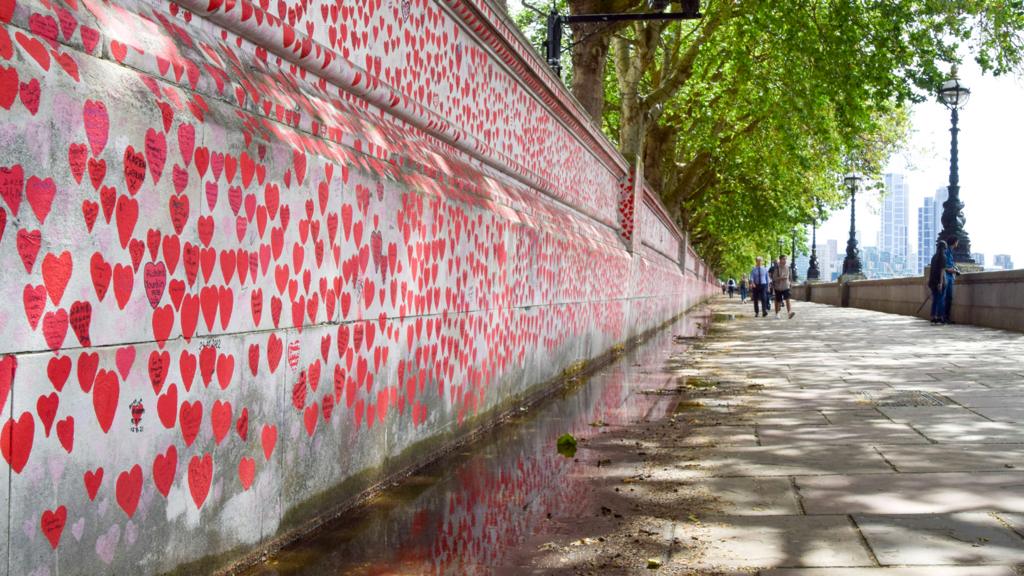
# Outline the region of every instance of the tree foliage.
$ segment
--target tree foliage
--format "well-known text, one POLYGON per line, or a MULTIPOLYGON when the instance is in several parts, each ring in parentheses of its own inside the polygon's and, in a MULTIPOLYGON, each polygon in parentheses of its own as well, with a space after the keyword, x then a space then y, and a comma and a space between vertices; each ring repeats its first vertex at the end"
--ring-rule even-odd
MULTIPOLYGON (((844 204, 848 193, 841 187, 842 175, 854 170, 875 181, 908 132, 908 104, 930 98, 961 55, 969 52, 986 71, 999 74, 1015 71, 1023 56, 1024 2, 1000 0, 791 0, 701 0, 702 19, 694 21, 648 21, 625 24, 574 26, 571 51, 573 92, 628 160, 643 155, 646 178, 691 237, 700 253, 724 274, 737 274, 758 254, 764 254, 812 220, 818 203, 828 211, 844 204)), ((560 0, 570 13, 645 11, 648 0, 560 0)), ((522 11, 517 20, 528 29, 538 16, 522 11)))

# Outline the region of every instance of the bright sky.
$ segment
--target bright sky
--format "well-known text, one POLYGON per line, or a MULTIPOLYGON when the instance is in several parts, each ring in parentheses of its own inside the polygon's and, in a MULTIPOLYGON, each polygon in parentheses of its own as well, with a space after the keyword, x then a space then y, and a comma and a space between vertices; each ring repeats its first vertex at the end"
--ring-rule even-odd
MULTIPOLYGON (((959 154, 960 196, 965 205, 966 229, 971 239, 972 251, 985 253, 987 266, 991 266, 994 254, 1010 253, 1016 267, 1024 266, 1024 235, 1011 233, 1024 213, 1024 198, 1021 194, 1022 177, 1016 170, 1023 159, 1021 141, 1024 134, 1024 79, 1010 76, 999 77, 983 76, 972 60, 960 68, 960 80, 971 89, 970 101, 960 113, 959 154)), ((911 251, 917 251, 917 209, 922 206, 924 196, 933 196, 937 188, 947 184, 949 175, 950 115, 948 110, 934 99, 915 106, 912 114, 913 132, 907 150, 892 159, 887 170, 906 174, 909 187, 909 202, 911 251)), ((880 198, 875 194, 866 208, 859 195, 857 217, 862 246, 874 246, 880 226, 880 198)), ((839 240, 840 252, 844 249, 849 227, 849 210, 843 210, 834 214, 819 233, 819 243, 829 239, 839 240)))
MULTIPOLYGON (((972 243, 972 251, 986 254, 986 265, 991 266, 994 254, 1009 253, 1016 266, 1024 267, 1024 234, 1013 234, 1012 230, 1024 216, 1024 175, 1015 171, 1024 164, 1024 79, 1010 76, 999 77, 985 76, 969 57, 960 69, 960 80, 972 90, 971 99, 960 115, 959 164, 961 199, 965 204, 966 228, 972 243)), ((948 110, 934 99, 915 106, 912 115, 913 133, 907 148, 891 160, 888 171, 906 174, 909 187, 909 227, 910 251, 917 252, 917 211, 926 196, 933 196, 937 188, 947 184, 949 171, 950 118, 948 110)), ((880 197, 858 197, 858 227, 862 246, 877 246, 877 234, 880 227, 880 197)), ((819 244, 833 238, 838 241, 840 252, 844 251, 849 227, 849 210, 835 212, 818 233, 819 244)), ((508 0, 510 12, 521 10, 521 0, 508 0)), ((532 0, 533 5, 546 8, 550 4, 548 0, 532 0)))

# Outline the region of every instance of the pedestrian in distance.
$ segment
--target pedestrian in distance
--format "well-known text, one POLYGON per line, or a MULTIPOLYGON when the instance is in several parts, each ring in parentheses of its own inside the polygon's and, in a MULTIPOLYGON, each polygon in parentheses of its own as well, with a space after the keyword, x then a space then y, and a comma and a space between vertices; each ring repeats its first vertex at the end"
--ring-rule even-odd
POLYGON ((929 276, 927 282, 928 287, 931 293, 932 302, 931 311, 931 323, 934 325, 942 324, 943 320, 945 304, 944 299, 946 257, 945 253, 948 247, 947 243, 943 240, 939 240, 936 244, 936 249, 930 262, 929 276))
POLYGON ((727 285, 729 298, 733 298, 735 293, 736 287, 736 283, 734 278, 729 278, 727 285))
POLYGON ((739 284, 739 292, 741 300, 741 303, 744 303, 747 297, 748 291, 748 286, 746 278, 741 278, 739 284))
POLYGON ((796 313, 792 311, 790 293, 790 271, 787 265, 787 260, 785 255, 781 255, 772 275, 772 281, 775 292, 775 316, 778 320, 782 302, 785 301, 786 309, 788 313, 788 318, 792 319, 796 313))
POLYGON ((960 271, 956 265, 953 254, 959 243, 959 238, 955 236, 950 236, 947 240, 947 245, 944 252, 945 259, 944 274, 944 288, 942 294, 943 307, 942 310, 942 323, 947 324, 954 324, 951 315, 951 310, 954 294, 954 277, 959 275, 960 271))
POLYGON ((769 288, 770 276, 768 270, 764 265, 764 261, 762 257, 757 257, 755 265, 752 269, 749 278, 756 318, 759 314, 763 317, 768 316, 769 302, 769 288))

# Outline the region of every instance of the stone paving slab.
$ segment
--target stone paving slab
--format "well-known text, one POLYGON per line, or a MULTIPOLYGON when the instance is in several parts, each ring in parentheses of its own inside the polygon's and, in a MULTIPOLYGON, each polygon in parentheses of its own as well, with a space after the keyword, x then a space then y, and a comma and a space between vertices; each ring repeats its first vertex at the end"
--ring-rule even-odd
POLYGON ((746 569, 780 567, 813 567, 866 565, 871 563, 871 556, 860 540, 856 528, 847 516, 792 516, 731 516, 703 518, 697 523, 682 523, 676 527, 676 537, 683 541, 696 538, 705 543, 704 556, 687 565, 691 567, 713 567, 717 569, 746 569))
POLYGON ((832 424, 868 423, 876 421, 884 421, 888 420, 884 415, 875 408, 870 408, 860 407, 855 409, 843 410, 823 410, 821 414, 832 424))
POLYGON ((609 491, 600 508, 587 512, 627 539, 614 546, 582 517, 579 530, 590 535, 589 545, 560 544, 557 551, 538 541, 514 574, 664 574, 692 576, 1024 576, 1024 340, 1003 332, 959 326, 938 328, 918 319, 796 302, 797 317, 790 321, 754 319, 747 308, 728 301, 715 304, 734 319, 719 323, 705 341, 645 372, 638 386, 659 385, 673 392, 655 400, 639 422, 616 421, 580 443, 578 475, 602 480, 609 491), (661 568, 648 571, 646 554, 659 560, 661 568))
MULTIPOLYGON (((828 474, 864 474, 895 473, 881 455, 869 446, 850 445, 841 451, 832 446, 817 446, 808 444, 796 446, 722 447, 718 448, 666 451, 664 459, 669 465, 668 476, 685 471, 679 478, 708 477, 801 476, 828 474)), ((657 477, 661 471, 655 470, 653 474, 657 477)))
POLYGON ((922 434, 937 443, 966 443, 999 444, 1024 443, 1024 428, 1016 424, 1003 422, 982 422, 972 421, 965 418, 962 422, 925 423, 915 424, 914 428, 922 434))
POLYGON ((992 420, 961 406, 924 407, 895 407, 879 406, 878 411, 894 422, 906 424, 925 425, 939 423, 982 423, 988 422, 992 420))
POLYGON ((972 408, 972 411, 983 417, 997 422, 1024 423, 1024 406, 1005 406, 981 407, 972 408))
POLYGON ((849 476, 835 475, 795 478, 805 511, 809 514, 864 513, 873 514, 929 514, 981 510, 998 510, 1024 513, 1024 471, 966 473, 898 474, 849 476))
POLYGON ((970 408, 989 407, 1019 406, 1024 405, 1024 382, 1021 383, 1022 389, 1011 388, 1001 389, 988 389, 980 391, 951 392, 946 395, 957 404, 970 408))
POLYGON ((971 513, 894 515, 875 516, 853 515, 854 520, 880 563, 884 565, 898 565, 1011 564, 1024 563, 1024 540, 1012 531, 991 513, 969 512, 971 513))
POLYGON ((757 446, 758 442, 754 427, 750 426, 700 426, 688 428, 686 434, 678 441, 681 446, 757 446))
POLYGON ((759 576, 1019 576, 1020 572, 1009 566, 930 566, 926 567, 898 567, 876 568, 825 568, 764 570, 759 572, 759 576))
POLYGON ((737 319, 721 325, 694 361, 698 378, 712 374, 721 383, 701 398, 702 404, 719 397, 729 408, 710 416, 700 406, 686 413, 687 420, 744 429, 754 424, 760 447, 716 446, 688 450, 665 448, 654 460, 652 474, 668 483, 674 477, 709 494, 709 510, 720 515, 682 526, 706 544, 699 562, 703 574, 758 569, 761 576, 1017 576, 1024 573, 1024 430, 1024 338, 998 331, 962 326, 938 328, 913 318, 796 302, 797 317, 789 322, 755 319, 735 303, 719 304, 737 319), (835 547, 832 537, 846 537, 845 548, 835 547), (788 498, 799 496, 796 509, 788 498))
POLYGON ((759 438, 763 446, 802 444, 835 444, 839 445, 884 442, 891 444, 929 444, 928 440, 909 426, 885 420, 876 420, 850 424, 835 424, 826 428, 799 426, 759 426, 757 430, 759 438))
POLYGON ((713 501, 712 507, 716 515, 754 516, 779 515, 797 515, 802 513, 798 496, 789 477, 743 477, 741 478, 709 478, 697 485, 706 498, 713 501))
POLYGON ((1024 469, 1024 445, 960 444, 943 444, 929 446, 879 445, 875 448, 900 472, 914 473, 925 472, 996 471, 1011 469, 1024 469))
POLYGON ((790 426, 794 425, 811 426, 822 426, 831 424, 822 412, 814 410, 783 410, 773 411, 751 410, 736 410, 723 413, 717 413, 706 410, 697 410, 686 413, 683 417, 685 421, 694 425, 704 425, 711 424, 727 427, 733 426, 768 425, 777 425, 790 426))

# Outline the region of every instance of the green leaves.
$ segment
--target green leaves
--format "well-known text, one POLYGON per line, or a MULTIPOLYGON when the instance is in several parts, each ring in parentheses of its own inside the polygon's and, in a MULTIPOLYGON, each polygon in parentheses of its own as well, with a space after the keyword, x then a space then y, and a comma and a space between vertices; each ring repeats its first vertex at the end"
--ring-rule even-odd
MULTIPOLYGON (((589 58, 576 58, 574 91, 583 102, 586 94, 604 94, 603 105, 586 104, 600 118, 602 127, 629 160, 642 153, 646 176, 678 221, 689 230, 699 252, 723 274, 738 275, 758 255, 777 248, 777 240, 812 222, 816 200, 828 211, 845 203, 842 175, 851 170, 863 173, 868 181, 880 175, 890 157, 904 142, 909 126, 907 108, 911 103, 931 98, 965 46, 985 69, 998 74, 1016 69, 1024 56, 1024 2, 1017 0, 868 0, 846 1, 824 0, 703 0, 702 21, 646 22, 589 31, 579 45, 608 49, 588 52, 589 58)), ((572 13, 597 11, 600 0, 564 0, 572 13)), ((641 0, 614 0, 625 11, 644 9, 641 0)))

